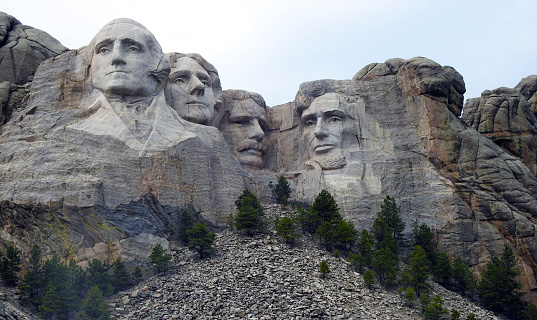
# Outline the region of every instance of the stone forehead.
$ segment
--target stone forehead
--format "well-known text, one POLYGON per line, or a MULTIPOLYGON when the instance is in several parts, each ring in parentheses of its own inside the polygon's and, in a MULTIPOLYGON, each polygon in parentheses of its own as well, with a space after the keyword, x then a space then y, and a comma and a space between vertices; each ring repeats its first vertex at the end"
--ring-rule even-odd
POLYGON ((342 110, 341 101, 339 94, 335 93, 328 93, 321 96, 315 98, 310 105, 305 111, 304 109, 303 115, 318 112, 327 111, 328 109, 333 110, 335 109, 342 110))
POLYGON ((265 119, 265 108, 257 103, 251 98, 249 98, 242 100, 235 100, 232 107, 230 112, 230 116, 248 115, 249 116, 259 116, 265 119))
POLYGON ((194 59, 190 57, 184 56, 185 57, 180 57, 172 68, 172 72, 178 70, 185 70, 200 71, 209 76, 209 74, 205 68, 197 61, 194 59))

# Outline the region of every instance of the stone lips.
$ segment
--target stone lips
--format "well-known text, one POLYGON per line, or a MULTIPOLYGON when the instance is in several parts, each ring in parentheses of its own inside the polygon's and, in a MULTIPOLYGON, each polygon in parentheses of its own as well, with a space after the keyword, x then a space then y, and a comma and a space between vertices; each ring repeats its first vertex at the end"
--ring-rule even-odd
POLYGON ((116 137, 90 134, 69 127, 91 116, 93 110, 87 108, 89 62, 82 49, 70 51, 41 63, 35 75, 27 103, 13 112, 0 137, 0 196, 3 212, 12 214, 3 224, 8 233, 2 235, 2 243, 14 241, 27 254, 33 239, 20 226, 44 230, 51 235, 49 241, 41 239, 51 251, 67 255, 71 247, 81 263, 94 257, 106 259, 119 255, 135 265, 151 247, 141 245, 149 238, 154 242, 174 234, 180 210, 190 208, 200 219, 216 226, 224 226, 227 215, 234 211, 234 201, 247 185, 266 201, 271 198, 267 183, 283 172, 293 184, 292 201, 311 202, 321 189, 326 188, 334 195, 346 219, 353 221, 358 228, 369 228, 382 200, 387 194, 397 198, 409 232, 412 223, 416 218, 438 230, 440 246, 454 256, 464 257, 479 271, 493 255, 499 255, 505 242, 513 246, 519 258, 525 290, 531 290, 533 300, 537 289, 537 243, 534 223, 537 213, 537 180, 531 170, 535 118, 530 115, 535 92, 530 78, 514 89, 499 89, 483 96, 478 103, 467 103, 463 122, 460 118, 464 88, 463 77, 450 67, 443 67, 426 58, 394 59, 366 66, 351 80, 319 80, 302 84, 294 102, 268 109, 267 116, 265 171, 254 173, 245 171, 231 154, 221 134, 216 128, 187 123, 185 127, 192 136, 170 147, 148 155, 141 155, 116 137), (347 113, 352 115, 351 127, 341 139, 345 166, 330 171, 309 165, 299 114, 309 101, 324 92, 335 92, 341 96, 347 113), (44 218, 54 211, 64 233, 56 231, 51 224, 20 212, 42 212, 44 218), (44 205, 48 210, 21 209, 24 203, 44 205), (108 243, 114 243, 115 250, 101 250, 108 243), (88 227, 85 221, 88 215, 94 218, 88 227), (494 121, 486 120, 492 114, 494 121))

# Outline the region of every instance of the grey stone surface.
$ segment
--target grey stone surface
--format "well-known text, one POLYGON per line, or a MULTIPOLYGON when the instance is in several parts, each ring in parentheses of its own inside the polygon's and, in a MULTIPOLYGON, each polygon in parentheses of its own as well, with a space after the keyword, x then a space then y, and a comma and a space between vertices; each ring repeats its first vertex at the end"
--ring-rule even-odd
POLYGON ((222 119, 219 125, 219 129, 230 148, 231 153, 235 156, 244 168, 252 170, 264 169, 267 145, 265 141, 266 132, 268 128, 266 111, 267 107, 263 98, 259 94, 242 90, 227 90, 223 92, 224 102, 224 110, 222 119))
POLYGON ((222 89, 218 72, 215 67, 198 54, 192 54, 170 53, 166 55, 168 56, 171 66, 171 70, 168 81, 166 85, 166 99, 169 105, 176 110, 179 116, 190 122, 206 125, 212 125, 217 127, 222 116, 222 89))
MULTIPOLYGON (((166 85, 171 67, 153 35, 137 22, 121 18, 108 24, 87 47, 67 52, 40 64, 27 95, 24 85, 0 84, 0 100, 18 104, 0 134, 0 196, 4 216, 2 242, 15 242, 27 253, 39 230, 48 235, 36 237, 52 251, 65 255, 73 249, 81 265, 94 257, 105 260, 118 255, 133 264, 149 253, 151 243, 162 242, 171 248, 178 223, 178 212, 186 209, 215 228, 225 226, 226 217, 235 210, 234 202, 245 187, 254 191, 263 202, 272 201, 267 183, 283 173, 290 181, 293 189, 290 200, 310 203, 322 189, 327 189, 334 195, 343 216, 360 228, 370 228, 384 196, 389 195, 397 199, 409 235, 412 222, 417 218, 437 231, 441 248, 454 256, 466 257, 477 272, 508 243, 513 247, 520 262, 524 289, 537 301, 537 238, 535 234, 537 213, 537 181, 532 168, 535 117, 530 110, 534 93, 533 78, 526 79, 515 89, 500 89, 484 94, 478 103, 469 102, 462 121, 464 85, 462 76, 453 69, 425 58, 394 59, 365 66, 352 80, 320 80, 302 83, 293 102, 267 109, 263 125, 261 112, 250 118, 257 134, 249 145, 261 145, 266 154, 261 159, 242 161, 234 134, 250 131, 225 128, 235 106, 227 114, 216 103, 211 122, 201 121, 204 125, 184 120, 166 101, 166 85), (484 136, 490 132, 496 137, 507 137, 514 142, 503 145, 484 136)), ((253 111, 241 104, 240 111, 253 111)))

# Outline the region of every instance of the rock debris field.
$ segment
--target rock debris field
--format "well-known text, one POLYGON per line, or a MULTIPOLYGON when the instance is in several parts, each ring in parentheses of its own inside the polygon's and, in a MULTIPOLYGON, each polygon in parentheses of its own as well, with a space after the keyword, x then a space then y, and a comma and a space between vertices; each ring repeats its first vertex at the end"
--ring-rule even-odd
MULTIPOLYGON (((250 237, 236 234, 229 229, 217 234, 216 253, 208 259, 202 260, 184 247, 174 252, 177 268, 165 275, 154 277, 129 290, 116 295, 109 303, 115 319, 326 319, 422 319, 422 313, 417 307, 409 308, 396 290, 388 291, 376 285, 370 290, 364 284, 361 274, 354 272, 345 260, 321 249, 317 243, 302 237, 292 249, 271 232, 250 237), (327 261, 331 271, 325 279, 320 278, 319 263, 323 260, 327 261)), ((444 306, 449 310, 456 308, 464 320, 471 311, 481 320, 501 319, 464 298, 433 283, 433 294, 440 294, 445 300, 444 306)))

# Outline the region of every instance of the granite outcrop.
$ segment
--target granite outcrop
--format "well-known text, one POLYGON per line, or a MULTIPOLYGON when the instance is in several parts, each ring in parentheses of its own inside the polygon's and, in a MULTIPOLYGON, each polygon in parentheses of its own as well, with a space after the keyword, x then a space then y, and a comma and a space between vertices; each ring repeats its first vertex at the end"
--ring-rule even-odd
POLYGON ((272 200, 268 183, 282 174, 288 178, 293 189, 290 200, 309 204, 323 188, 333 193, 344 217, 360 229, 370 227, 385 195, 396 197, 409 233, 416 218, 436 230, 441 248, 469 263, 477 272, 507 244, 513 247, 519 260, 525 291, 537 300, 537 178, 536 75, 524 79, 514 88, 501 88, 484 92, 481 97, 464 102, 465 85, 462 76, 453 67, 441 66, 428 58, 394 59, 368 65, 346 80, 319 80, 302 83, 293 102, 268 108, 260 94, 239 90, 223 90, 217 69, 197 54, 163 54, 155 36, 138 22, 128 19, 116 19, 105 26, 86 47, 61 53, 63 49, 52 49, 49 60, 35 62, 35 75, 24 78, 25 83, 7 82, 0 84, 0 98, 7 93, 11 112, 6 114, 0 137, 0 245, 15 243, 26 258, 34 241, 46 246, 46 252, 75 257, 82 266, 95 257, 107 261, 121 256, 131 266, 143 264, 153 243, 160 242, 167 248, 174 248, 180 212, 184 210, 215 228, 224 228, 227 216, 235 210, 234 201, 247 187, 265 203, 272 200))

